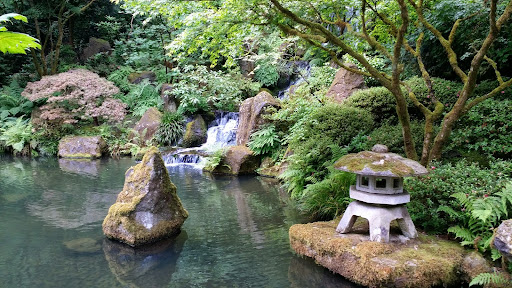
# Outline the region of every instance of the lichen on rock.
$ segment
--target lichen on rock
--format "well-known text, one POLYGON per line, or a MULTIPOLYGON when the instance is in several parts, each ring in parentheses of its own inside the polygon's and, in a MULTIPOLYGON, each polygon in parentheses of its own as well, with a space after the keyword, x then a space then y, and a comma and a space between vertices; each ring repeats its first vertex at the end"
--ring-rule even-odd
POLYGON ((125 182, 123 190, 119 193, 116 203, 110 207, 108 214, 103 223, 103 232, 107 237, 135 246, 153 242, 177 234, 189 213, 184 209, 176 191, 176 187, 171 181, 163 160, 157 148, 151 147, 143 158, 142 162, 128 170, 125 175, 125 182))
POLYGON ((76 159, 91 159, 100 158, 105 151, 106 151, 107 145, 101 136, 67 136, 69 137, 62 138, 59 142, 58 149, 58 153, 59 157, 65 158, 76 159))

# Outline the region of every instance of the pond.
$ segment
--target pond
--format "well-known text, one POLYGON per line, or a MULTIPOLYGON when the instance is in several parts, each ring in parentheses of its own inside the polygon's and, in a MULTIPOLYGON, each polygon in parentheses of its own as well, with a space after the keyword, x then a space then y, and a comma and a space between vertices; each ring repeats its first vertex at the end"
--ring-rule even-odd
POLYGON ((267 179, 249 176, 243 177, 214 177, 187 166, 169 167, 171 179, 178 189, 178 194, 190 215, 177 238, 137 250, 104 238, 101 227, 102 221, 123 185, 125 170, 135 164, 131 159, 104 159, 86 163, 49 158, 33 160, 0 156, 0 287, 357 287, 311 261, 294 255, 289 247, 288 228, 301 220, 286 196, 279 192, 277 184, 267 179))

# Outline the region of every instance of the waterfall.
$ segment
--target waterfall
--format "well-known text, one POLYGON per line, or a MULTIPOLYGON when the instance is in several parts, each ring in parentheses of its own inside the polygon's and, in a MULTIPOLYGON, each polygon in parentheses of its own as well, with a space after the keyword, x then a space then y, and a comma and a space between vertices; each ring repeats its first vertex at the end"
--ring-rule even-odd
POLYGON ((202 168, 204 165, 204 156, 214 151, 227 146, 231 146, 236 144, 236 134, 238 126, 239 116, 239 112, 231 112, 217 111, 215 114, 215 119, 208 125, 207 136, 207 141, 199 147, 188 148, 184 149, 180 149, 163 156, 166 167, 167 166, 189 165, 198 168, 202 168))
POLYGON ((292 75, 290 83, 286 88, 278 92, 278 98, 282 100, 288 98, 292 87, 298 87, 301 83, 305 82, 310 75, 311 71, 311 67, 308 61, 293 61, 288 64, 290 69, 292 67, 292 75))

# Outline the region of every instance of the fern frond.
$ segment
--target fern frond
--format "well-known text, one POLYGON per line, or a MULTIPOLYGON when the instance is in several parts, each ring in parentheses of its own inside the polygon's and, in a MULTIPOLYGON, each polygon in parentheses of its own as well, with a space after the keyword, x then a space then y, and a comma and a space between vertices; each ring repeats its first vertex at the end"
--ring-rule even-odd
POLYGON ((448 206, 442 205, 435 211, 438 212, 444 212, 449 215, 449 216, 453 218, 457 218, 459 216, 459 212, 455 211, 453 208, 448 206))
POLYGON ((512 284, 509 280, 504 277, 503 275, 495 273, 480 273, 480 274, 473 278, 471 282, 469 284, 470 287, 476 285, 481 285, 483 286, 491 284, 508 284, 508 283, 512 284))
POLYGON ((469 229, 458 226, 453 226, 455 227, 450 227, 448 230, 448 232, 455 234, 456 238, 457 238, 461 239, 465 241, 471 241, 472 244, 474 242, 472 241, 476 238, 473 233, 469 229))

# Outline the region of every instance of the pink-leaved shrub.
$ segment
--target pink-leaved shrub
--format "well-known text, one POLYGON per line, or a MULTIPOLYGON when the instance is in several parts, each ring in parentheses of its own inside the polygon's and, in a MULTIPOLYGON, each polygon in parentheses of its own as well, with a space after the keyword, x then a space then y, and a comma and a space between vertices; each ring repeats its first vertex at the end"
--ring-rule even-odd
POLYGON ((123 120, 126 113, 126 105, 119 100, 111 97, 120 91, 113 83, 88 70, 82 69, 77 69, 50 76, 45 76, 39 81, 29 83, 21 95, 32 101, 48 98, 45 104, 40 107, 40 111, 39 118, 50 124, 76 123, 80 120, 93 120, 97 126, 100 120, 106 121, 119 122, 123 120))

